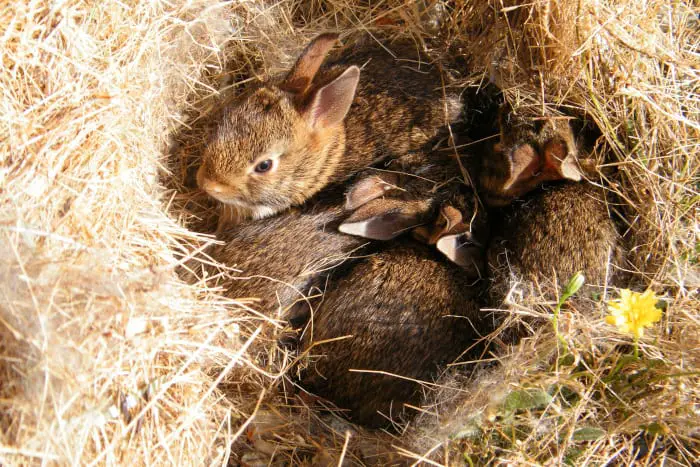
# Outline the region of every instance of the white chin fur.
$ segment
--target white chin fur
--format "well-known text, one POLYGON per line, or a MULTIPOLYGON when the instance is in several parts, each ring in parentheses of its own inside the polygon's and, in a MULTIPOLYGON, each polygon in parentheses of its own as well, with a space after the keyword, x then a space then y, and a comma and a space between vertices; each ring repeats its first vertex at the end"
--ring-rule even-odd
POLYGON ((234 200, 229 199, 227 200, 218 200, 224 204, 236 208, 237 208, 246 213, 253 219, 257 220, 272 216, 273 215, 280 211, 281 209, 264 205, 252 205, 246 202, 233 199, 234 200))
POLYGON ((256 206, 251 209, 252 213, 252 217, 257 220, 271 216, 277 213, 279 210, 272 207, 266 206, 256 206))

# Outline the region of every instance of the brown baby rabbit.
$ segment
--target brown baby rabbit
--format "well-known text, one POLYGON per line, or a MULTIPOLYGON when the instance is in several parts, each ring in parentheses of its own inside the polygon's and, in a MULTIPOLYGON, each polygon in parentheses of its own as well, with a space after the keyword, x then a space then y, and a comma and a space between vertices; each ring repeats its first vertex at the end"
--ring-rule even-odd
POLYGON ((340 180, 382 159, 399 156, 424 146, 448 124, 460 117, 461 101, 457 94, 443 93, 441 76, 437 68, 426 62, 412 42, 378 44, 366 36, 323 67, 324 59, 338 39, 338 34, 321 34, 308 45, 286 76, 266 82, 249 91, 226 110, 218 128, 205 149, 201 166, 197 174, 198 186, 228 207, 226 221, 239 222, 243 219, 268 217, 290 206, 300 205, 328 184, 340 180))
POLYGON ((446 365, 461 357, 466 361, 475 357, 482 332, 488 334, 488 323, 479 311, 477 297, 482 290, 480 282, 465 274, 464 270, 446 261, 432 248, 409 238, 401 238, 385 245, 381 252, 355 264, 348 272, 333 282, 326 292, 322 303, 315 313, 302 338, 302 347, 316 356, 302 374, 301 384, 304 388, 330 400, 343 409, 348 409, 351 421, 374 427, 386 427, 413 414, 405 405, 418 405, 421 399, 421 381, 431 383, 446 365))
POLYGON ((624 254, 619 233, 609 214, 602 190, 585 181, 574 183, 583 177, 577 163, 577 149, 575 139, 568 121, 549 119, 539 125, 519 119, 506 108, 501 115, 501 142, 485 160, 480 180, 482 197, 492 206, 506 206, 491 216, 493 236, 488 251, 489 264, 495 277, 494 286, 502 285, 510 271, 529 278, 554 279, 562 286, 578 271, 582 271, 589 285, 604 286, 611 283, 622 265, 624 254), (547 184, 537 189, 541 183, 556 180, 569 180, 547 184))
MULTIPOLYGON (((214 259, 238 271, 217 277, 218 284, 226 287, 226 295, 235 298, 251 297, 260 300, 259 308, 269 313, 281 308, 285 318, 290 319, 296 324, 302 322, 313 303, 309 296, 317 294, 335 268, 348 263, 371 251, 371 237, 345 235, 339 227, 350 213, 351 218, 361 216, 363 222, 373 225, 377 232, 390 232, 397 228, 396 211, 407 213, 406 219, 418 226, 427 213, 408 201, 402 201, 408 207, 400 207, 398 203, 366 203, 367 209, 361 209, 351 214, 343 205, 350 199, 358 199, 344 193, 344 186, 337 184, 326 189, 300 207, 290 209, 276 216, 258 220, 249 220, 237 225, 230 226, 220 233, 219 239, 225 243, 212 246, 207 253, 214 259)), ((427 192, 418 203, 429 207, 435 204, 427 192)), ((207 272, 211 275, 217 274, 216 268, 210 265, 207 272)), ((406 163, 411 156, 405 156, 401 159, 406 163)), ((483 246, 476 251, 483 256, 483 246)), ((367 170, 366 178, 372 174, 367 170)))

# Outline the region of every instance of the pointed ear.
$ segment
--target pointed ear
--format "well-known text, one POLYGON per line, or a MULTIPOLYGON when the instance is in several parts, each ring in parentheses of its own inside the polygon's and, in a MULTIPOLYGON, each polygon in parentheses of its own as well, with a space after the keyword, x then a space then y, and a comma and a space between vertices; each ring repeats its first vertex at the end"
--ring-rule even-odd
POLYGON ((423 226, 413 229, 412 234, 413 238, 428 245, 434 245, 445 235, 465 232, 469 230, 469 225, 463 222, 463 216, 459 210, 450 205, 446 205, 441 208, 438 216, 431 225, 423 226))
POLYGON ((430 210, 430 202, 426 200, 418 200, 408 201, 393 199, 376 199, 367 203, 353 213, 344 223, 339 226, 339 232, 376 240, 389 240, 421 224, 430 210))
POLYGON ((447 205, 442 207, 439 215, 433 224, 428 226, 424 225, 413 229, 411 233, 413 238, 421 242, 429 245, 433 245, 437 243, 439 239, 449 234, 461 233, 469 230, 469 226, 462 222, 463 218, 461 212, 452 206, 447 205))
POLYGON ((446 256, 449 260, 465 269, 468 277, 481 277, 484 266, 484 248, 473 242, 469 232, 443 236, 436 244, 437 249, 446 256))
POLYGON ((338 124, 343 121, 353 101, 356 89, 359 79, 360 69, 356 66, 351 66, 333 81, 316 91, 305 113, 307 119, 313 127, 328 127, 338 124))
POLYGON ((441 208, 441 217, 444 221, 445 226, 444 227, 445 232, 449 232, 456 228, 459 224, 463 223, 463 216, 461 212, 456 208, 450 205, 446 205, 441 208))
POLYGON ((556 137, 544 144, 543 153, 544 151, 544 172, 548 173, 550 177, 567 179, 574 181, 580 181, 582 177, 579 169, 575 161, 575 151, 570 151, 569 144, 563 139, 556 137))
POLYGON ((439 215, 433 225, 429 235, 426 239, 426 243, 431 245, 437 243, 442 237, 453 234, 460 234, 469 231, 469 223, 464 221, 462 213, 456 208, 450 205, 445 205, 441 207, 439 215))
POLYGON ((541 163, 539 155, 533 146, 526 143, 513 148, 510 152, 509 157, 509 170, 508 179, 503 183, 502 190, 505 191, 509 190, 518 183, 531 180, 539 170, 541 163))
POLYGON ((307 91, 326 56, 340 36, 335 33, 325 33, 318 36, 310 42, 301 54, 292 68, 280 86, 283 90, 297 94, 303 94, 307 91))
POLYGON ((354 210, 367 203, 386 194, 388 192, 397 188, 398 181, 398 175, 390 172, 385 174, 368 176, 360 179, 351 186, 346 195, 345 209, 350 210, 354 210))

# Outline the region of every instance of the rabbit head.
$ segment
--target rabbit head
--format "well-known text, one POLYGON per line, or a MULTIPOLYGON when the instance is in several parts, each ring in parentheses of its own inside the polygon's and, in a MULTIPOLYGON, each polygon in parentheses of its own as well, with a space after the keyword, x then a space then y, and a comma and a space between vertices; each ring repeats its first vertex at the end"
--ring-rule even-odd
POLYGON ((369 170, 350 186, 346 194, 345 208, 353 213, 339 226, 340 232, 375 240, 390 240, 402 234, 409 233, 416 239, 428 245, 433 245, 450 260, 465 269, 465 273, 471 277, 481 277, 483 266, 483 254, 488 234, 487 214, 472 191, 462 178, 463 168, 466 181, 470 183, 474 162, 468 158, 434 152, 408 154, 387 164, 388 170, 369 170))
POLYGON ((500 141, 487 156, 483 158, 480 176, 480 191, 487 205, 496 207, 508 205, 511 201, 524 195, 545 182, 559 180, 581 181, 582 176, 577 164, 577 149, 575 139, 568 120, 546 119, 542 124, 516 117, 508 106, 504 106, 499 114, 500 134, 500 141))
POLYGON ((359 68, 355 66, 332 70, 317 77, 318 71, 326 55, 338 38, 337 34, 321 34, 308 45, 287 75, 279 82, 270 82, 250 91, 225 111, 223 118, 204 151, 202 163, 197 174, 198 185, 211 196, 241 212, 239 218, 263 218, 274 214, 290 206, 300 204, 326 184, 333 167, 342 156, 344 148, 344 130, 343 121, 352 103, 359 78, 359 68))

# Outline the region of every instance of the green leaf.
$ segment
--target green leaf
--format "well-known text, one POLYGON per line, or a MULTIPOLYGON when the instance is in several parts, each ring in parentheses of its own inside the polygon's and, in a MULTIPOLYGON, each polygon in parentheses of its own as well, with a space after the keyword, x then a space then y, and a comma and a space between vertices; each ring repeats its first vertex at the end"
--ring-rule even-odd
POLYGON ((605 436, 605 431, 601 429, 593 427, 583 427, 578 429, 574 432, 572 437, 574 441, 593 441, 605 436))
POLYGON ((482 435, 481 425, 482 423, 482 418, 480 414, 478 414, 468 418, 462 422, 458 430, 449 437, 452 439, 460 440, 463 439, 468 439, 472 440, 476 439, 482 435))
POLYGON ((577 292, 578 292, 585 282, 585 276, 579 271, 573 275, 565 287, 562 294, 562 303, 577 292))
POLYGON ((576 361, 574 355, 568 353, 559 358, 558 362, 559 366, 572 366, 576 361))
POLYGON ((525 410, 542 408, 548 405, 552 400, 552 396, 542 389, 526 389, 512 392, 507 396, 503 403, 503 410, 507 412, 512 412, 520 410, 525 410))

